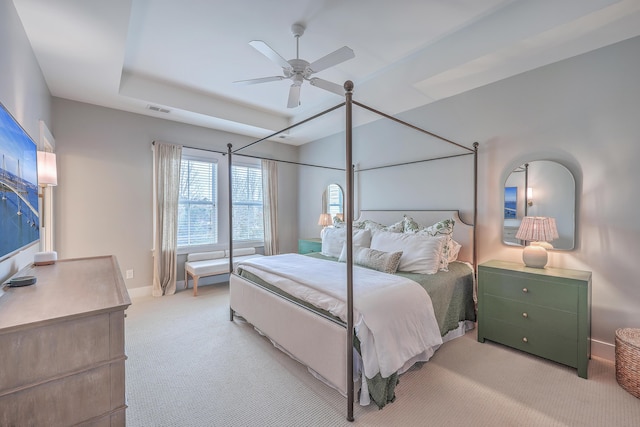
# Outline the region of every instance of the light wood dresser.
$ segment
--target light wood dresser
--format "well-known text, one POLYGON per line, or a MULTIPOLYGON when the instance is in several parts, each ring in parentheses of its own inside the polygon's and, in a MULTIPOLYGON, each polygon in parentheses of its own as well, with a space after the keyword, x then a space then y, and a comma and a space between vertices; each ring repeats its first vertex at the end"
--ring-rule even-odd
POLYGON ((520 263, 489 261, 478 266, 478 341, 483 342, 487 339, 576 368, 580 377, 587 378, 588 362, 590 355, 591 272, 556 268, 529 268, 520 263))
POLYGON ((24 268, 17 276, 36 275, 37 283, 28 287, 5 288, 5 293, 0 299, 0 426, 69 426, 73 425, 122 426, 126 425, 124 329, 125 310, 131 303, 116 258, 112 256, 62 260, 52 265, 24 268))

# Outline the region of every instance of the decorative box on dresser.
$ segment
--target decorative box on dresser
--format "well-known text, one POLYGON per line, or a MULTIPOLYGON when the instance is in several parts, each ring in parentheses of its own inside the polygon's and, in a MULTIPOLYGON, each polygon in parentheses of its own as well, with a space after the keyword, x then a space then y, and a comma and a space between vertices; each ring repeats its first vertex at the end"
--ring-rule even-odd
POLYGON ((322 240, 319 238, 306 238, 304 239, 299 239, 298 244, 298 253, 301 254, 313 253, 317 252, 321 252, 322 248, 322 240))
POLYGON ((496 261, 489 261, 478 266, 478 341, 483 342, 487 339, 502 344, 576 368, 580 377, 587 378, 588 362, 590 354, 591 272, 547 267, 543 268, 531 268, 519 263, 496 261))
POLYGON ((5 294, 0 297, 0 425, 67 426, 79 424, 97 426, 122 426, 126 425, 124 329, 125 310, 131 303, 115 257, 107 256, 59 261, 52 265, 24 268, 18 276, 36 276, 37 284, 25 287, 5 288, 5 294))

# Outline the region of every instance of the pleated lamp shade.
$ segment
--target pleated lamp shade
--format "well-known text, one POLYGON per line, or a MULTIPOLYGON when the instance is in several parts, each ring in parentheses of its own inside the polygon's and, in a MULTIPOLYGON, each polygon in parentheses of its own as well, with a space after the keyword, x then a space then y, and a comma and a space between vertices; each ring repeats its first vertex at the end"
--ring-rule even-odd
POLYGON ((331 215, 327 213, 323 213, 322 215, 321 213, 318 221, 318 225, 325 227, 329 226, 333 224, 332 220, 331 215))
MULTIPOLYGON (((516 234, 516 238, 528 242, 551 242, 559 237, 556 224, 555 218, 543 217, 524 217, 521 222, 518 232, 516 234)), ((544 268, 548 259, 547 249, 542 245, 527 245, 523 251, 523 262, 529 267, 540 268, 544 268)))

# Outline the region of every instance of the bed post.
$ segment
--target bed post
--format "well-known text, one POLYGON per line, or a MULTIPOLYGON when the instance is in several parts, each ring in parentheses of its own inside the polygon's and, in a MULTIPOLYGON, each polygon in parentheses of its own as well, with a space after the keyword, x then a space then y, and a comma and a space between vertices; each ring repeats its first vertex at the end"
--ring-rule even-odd
MULTIPOLYGON (((233 212, 232 197, 232 144, 228 142, 227 146, 228 150, 227 152, 228 158, 228 213, 229 217, 228 221, 229 227, 228 231, 229 233, 229 275, 233 274, 233 223, 232 212, 233 212)), ((233 321, 234 313, 232 308, 230 306, 230 321, 233 321)))
POLYGON ((473 257, 472 261, 475 273, 477 266, 477 242, 476 235, 477 231, 478 197, 478 149, 479 143, 474 141, 473 145, 474 151, 474 201, 473 224, 473 257))
POLYGON ((352 246, 353 236, 352 232, 353 224, 353 215, 354 211, 353 206, 354 197, 353 193, 352 152, 352 93, 354 85, 352 81, 348 80, 344 84, 346 103, 345 102, 346 118, 345 134, 346 142, 346 163, 345 167, 347 195, 345 220, 346 222, 346 243, 347 255, 346 259, 347 269, 347 351, 347 396, 348 400, 347 417, 347 421, 353 421, 354 399, 353 360, 353 334, 354 330, 353 319, 353 259, 352 246))

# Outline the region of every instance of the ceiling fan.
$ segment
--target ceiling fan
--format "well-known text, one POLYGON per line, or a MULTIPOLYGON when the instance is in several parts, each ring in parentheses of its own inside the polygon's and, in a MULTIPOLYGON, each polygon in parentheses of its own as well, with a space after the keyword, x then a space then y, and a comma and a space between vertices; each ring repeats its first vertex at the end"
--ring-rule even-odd
POLYGON ((290 88, 287 107, 294 108, 300 105, 300 91, 302 83, 306 80, 312 85, 340 95, 344 96, 345 91, 342 86, 332 82, 311 76, 316 73, 355 57, 353 50, 345 46, 311 63, 305 60, 299 58, 299 39, 304 34, 305 26, 299 23, 292 25, 291 31, 296 39, 296 59, 286 60, 263 41, 259 40, 253 40, 249 44, 259 52, 278 65, 283 68, 283 75, 244 80, 233 82, 244 84, 254 84, 289 79, 293 82, 290 88))

